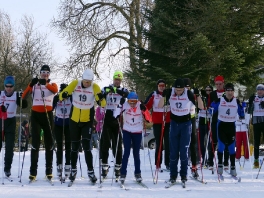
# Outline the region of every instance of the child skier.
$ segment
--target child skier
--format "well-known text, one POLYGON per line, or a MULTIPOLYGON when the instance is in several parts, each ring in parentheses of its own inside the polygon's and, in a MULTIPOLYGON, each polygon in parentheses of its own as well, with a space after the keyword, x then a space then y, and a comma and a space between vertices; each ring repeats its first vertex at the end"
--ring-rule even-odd
POLYGON ((127 99, 126 103, 123 97, 120 102, 119 108, 116 109, 115 113, 115 117, 118 117, 123 110, 123 136, 124 152, 122 162, 121 172, 121 176, 120 180, 123 185, 126 177, 127 171, 127 165, 130 153, 131 145, 132 140, 133 156, 134 158, 135 170, 134 172, 137 183, 142 181, 140 166, 140 149, 142 137, 143 127, 143 118, 145 117, 146 121, 149 122, 151 121, 150 115, 144 104, 138 101, 138 95, 134 92, 130 92, 127 97, 128 101, 127 99))

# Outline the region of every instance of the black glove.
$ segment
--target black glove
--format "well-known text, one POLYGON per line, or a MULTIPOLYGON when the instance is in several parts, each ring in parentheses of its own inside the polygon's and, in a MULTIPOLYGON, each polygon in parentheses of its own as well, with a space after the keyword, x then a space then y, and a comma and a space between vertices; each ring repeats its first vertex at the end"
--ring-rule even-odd
POLYGON ((46 85, 47 82, 46 79, 39 79, 39 83, 42 85, 46 85))
POLYGON ((104 98, 104 97, 102 93, 101 92, 97 94, 100 101, 101 100, 104 98))
POLYGON ((264 101, 261 101, 260 104, 262 109, 264 109, 264 101))
POLYGON ((1 105, 1 110, 2 112, 6 112, 7 110, 5 106, 3 105, 1 105))
POLYGON ((145 111, 146 111, 146 106, 145 105, 141 103, 140 106, 140 110, 145 111))
POLYGON ((120 100, 120 103, 122 106, 125 102, 125 98, 122 97, 120 100))
POLYGON ((22 89, 19 93, 19 97, 22 97, 23 93, 23 91, 22 89))
POLYGON ((68 96, 68 92, 63 92, 62 94, 62 98, 65 99, 67 99, 69 95, 68 96))
POLYGON ((207 96, 206 91, 202 89, 201 91, 201 95, 204 97, 206 97, 207 96))
POLYGON ((33 86, 38 83, 38 78, 36 77, 37 78, 33 78, 30 84, 30 87, 34 87, 33 86))
POLYGON ((199 93, 199 89, 198 88, 194 88, 193 91, 193 93, 197 96, 201 95, 199 93))
POLYGON ((162 97, 166 97, 167 93, 168 93, 168 89, 164 89, 162 95, 162 97))

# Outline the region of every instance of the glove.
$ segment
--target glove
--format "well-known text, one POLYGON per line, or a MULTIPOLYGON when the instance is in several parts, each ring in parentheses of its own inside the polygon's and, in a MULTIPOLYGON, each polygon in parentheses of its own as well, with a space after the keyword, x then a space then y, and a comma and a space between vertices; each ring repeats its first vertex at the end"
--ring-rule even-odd
POLYGON ((69 95, 68 96, 68 92, 63 92, 62 94, 62 98, 65 99, 67 99, 69 95))
POLYGON ((116 87, 112 86, 110 86, 110 90, 112 93, 116 93, 116 87))
POLYGON ((120 100, 120 105, 123 105, 125 102, 125 98, 122 97, 120 100))
POLYGON ((38 78, 36 78, 38 77, 34 78, 31 80, 30 87, 32 87, 36 84, 38 83, 38 78))
POLYGON ((19 93, 19 97, 22 97, 23 93, 23 92, 22 88, 19 93))
POLYGON ((206 97, 207 96, 206 91, 202 89, 201 91, 201 95, 204 97, 206 97))
POLYGON ((46 79, 39 79, 39 83, 42 85, 46 85, 47 82, 46 79))
POLYGON ((262 109, 264 109, 264 101, 261 101, 260 104, 262 109))
POLYGON ((193 92, 197 97, 201 94, 199 94, 199 89, 198 88, 194 88, 193 91, 195 92, 193 92))
POLYGON ((102 93, 101 92, 97 94, 100 101, 101 100, 104 98, 104 97, 102 93))
POLYGON ((5 106, 3 105, 1 105, 1 110, 2 112, 6 112, 7 110, 5 106))
POLYGON ((162 97, 166 97, 167 93, 168 93, 168 89, 164 89, 162 95, 162 97))
POLYGON ((146 109, 145 105, 141 103, 140 106, 140 110, 142 111, 146 111, 146 109))

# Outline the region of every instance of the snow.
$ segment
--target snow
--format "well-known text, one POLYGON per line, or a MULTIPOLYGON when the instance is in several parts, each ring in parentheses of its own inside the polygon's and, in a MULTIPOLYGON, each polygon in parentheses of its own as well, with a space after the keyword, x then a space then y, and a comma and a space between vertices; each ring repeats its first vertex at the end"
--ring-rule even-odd
MULTIPOLYGON (((125 183, 125 187, 129 189, 128 191, 121 189, 119 185, 114 181, 111 187, 113 165, 111 152, 109 152, 109 163, 111 167, 108 176, 102 185, 102 188, 98 188, 98 183, 93 187, 88 180, 84 157, 83 153, 80 153, 81 158, 82 172, 83 178, 81 178, 80 169, 78 169, 77 179, 76 180, 72 187, 67 187, 69 182, 67 179, 66 183, 61 184, 59 180, 55 177, 53 180, 55 186, 51 186, 45 179, 45 152, 40 150, 37 181, 29 185, 28 181, 30 162, 30 151, 26 152, 22 178, 22 184, 19 183, 18 172, 18 162, 19 156, 18 152, 15 152, 12 168, 12 177, 15 181, 11 182, 5 179, 5 184, 0 186, 0 197, 5 198, 14 197, 18 198, 41 197, 45 198, 86 197, 124 198, 138 198, 142 197, 147 198, 153 198, 157 197, 162 198, 178 197, 176 198, 186 197, 184 198, 193 197, 191 198, 201 197, 205 198, 210 197, 218 198, 222 197, 243 198, 256 197, 262 195, 264 191, 264 169, 260 171, 259 179, 255 179, 258 171, 258 169, 253 169, 253 181, 252 178, 249 160, 245 162, 245 167, 241 170, 238 161, 236 165, 238 174, 242 179, 241 183, 236 183, 225 174, 227 176, 224 182, 219 183, 216 174, 212 175, 211 171, 203 168, 204 178, 207 182, 207 185, 188 179, 185 190, 179 185, 172 186, 170 189, 165 189, 165 180, 169 179, 169 172, 158 173, 158 184, 153 184, 152 174, 151 173, 147 147, 145 150, 141 150, 141 168, 143 181, 149 188, 148 190, 135 183, 133 177, 134 165, 132 153, 131 153, 128 165, 128 174, 125 183)), ((96 176, 98 177, 98 160, 97 149, 93 149, 96 176)), ((56 159, 54 154, 53 176, 56 176, 56 159)), ((150 154, 153 165, 154 162, 154 150, 150 150, 150 154)), ((2 158, 0 167, 2 173, 2 158)), ((21 153, 21 161, 22 163, 23 153, 21 153)), ((155 165, 151 166, 155 171, 155 165)), ((243 157, 241 159, 243 163, 243 157)))

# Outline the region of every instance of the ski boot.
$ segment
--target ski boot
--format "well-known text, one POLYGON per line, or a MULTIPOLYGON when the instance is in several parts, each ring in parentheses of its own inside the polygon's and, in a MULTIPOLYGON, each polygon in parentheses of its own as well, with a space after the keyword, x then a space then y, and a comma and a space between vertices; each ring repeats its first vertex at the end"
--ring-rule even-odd
POLYGON ((121 174, 120 179, 121 184, 124 184, 126 177, 126 175, 122 175, 121 174))
POLYGON ((137 174, 135 174, 135 176, 136 182, 141 183, 142 181, 141 173, 137 174))
POLYGON ((52 172, 52 168, 48 167, 46 167, 46 177, 49 181, 50 180, 53 178, 52 172))
POLYGON ((94 170, 90 170, 90 172, 88 169, 88 176, 91 182, 94 184, 96 183, 97 179, 94 173, 94 170))
POLYGON ((36 176, 32 175, 30 175, 29 178, 29 183, 30 183, 36 180, 36 176))
POLYGON ((71 171, 69 178, 71 181, 74 181, 76 177, 77 173, 77 169, 76 166, 73 170, 72 168, 71 171))
POLYGON ((256 159, 254 160, 253 169, 258 169, 259 167, 259 159, 256 159))
POLYGON ((121 166, 121 164, 115 164, 115 170, 116 182, 117 182, 121 174, 120 172, 121 166))
POLYGON ((196 179, 199 177, 199 174, 198 174, 196 166, 192 166, 191 171, 192 177, 196 179))
POLYGON ((105 178, 106 178, 107 175, 109 171, 109 165, 107 164, 102 164, 102 177, 105 178))
POLYGON ((71 172, 71 165, 65 165, 64 169, 65 177, 69 177, 69 176, 71 172))
POLYGON ((10 169, 5 169, 4 172, 7 178, 8 177, 12 174, 11 173, 10 169))
POLYGON ((187 182, 187 177, 185 176, 181 176, 181 180, 183 183, 187 182))
POLYGON ((170 176, 170 178, 169 182, 172 184, 174 184, 176 181, 177 177, 175 176, 170 176))
POLYGON ((57 167, 57 176, 61 178, 62 176, 62 164, 59 164, 57 167))
POLYGON ((223 164, 218 164, 218 174, 221 175, 223 174, 223 164))
POLYGON ((236 169, 236 167, 235 166, 231 166, 230 169, 230 174, 235 177, 237 176, 236 169))

